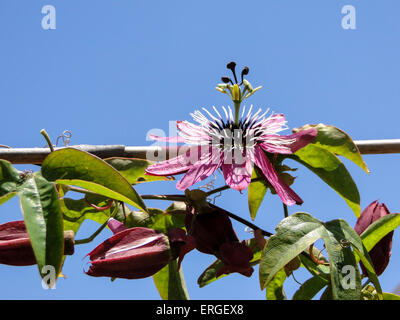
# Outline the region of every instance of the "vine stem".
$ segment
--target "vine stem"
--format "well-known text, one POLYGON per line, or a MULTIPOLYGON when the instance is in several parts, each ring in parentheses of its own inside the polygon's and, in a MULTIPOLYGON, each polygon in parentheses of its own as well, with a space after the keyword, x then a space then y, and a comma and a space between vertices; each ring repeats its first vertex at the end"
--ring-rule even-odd
POLYGON ((49 147, 51 152, 55 151, 54 150, 54 148, 50 138, 45 129, 43 129, 39 132, 42 134, 46 141, 49 147))
MULTIPOLYGON (((107 219, 92 235, 88 237, 89 238, 75 240, 75 245, 84 244, 88 243, 94 240, 101 231, 106 227, 109 219, 107 219)), ((111 218, 115 216, 118 211, 118 203, 116 203, 116 205, 114 209, 109 218, 111 218)))
POLYGON ((284 216, 286 219, 289 215, 288 212, 288 208, 286 204, 284 203, 283 202, 284 216))
MULTIPOLYGON (((245 225, 254 230, 255 230, 259 229, 264 236, 268 236, 269 237, 273 235, 273 234, 269 232, 264 230, 250 222, 224 209, 214 205, 210 203, 208 203, 209 206, 223 212, 233 219, 245 225)), ((186 196, 182 195, 141 195, 142 199, 155 200, 161 200, 178 201, 185 202, 186 200, 186 196)))
MULTIPOLYGON (((264 230, 250 222, 224 209, 216 206, 210 203, 209 204, 210 206, 219 210, 225 213, 230 217, 235 220, 245 225, 254 230, 260 229, 263 235, 269 237, 274 234, 264 230)), ((174 194, 176 195, 141 195, 142 200, 158 200, 175 201, 186 202, 186 196, 184 195, 174 194)), ((96 194, 96 193, 83 189, 75 187, 70 187, 69 185, 68 190, 86 194, 96 194)))

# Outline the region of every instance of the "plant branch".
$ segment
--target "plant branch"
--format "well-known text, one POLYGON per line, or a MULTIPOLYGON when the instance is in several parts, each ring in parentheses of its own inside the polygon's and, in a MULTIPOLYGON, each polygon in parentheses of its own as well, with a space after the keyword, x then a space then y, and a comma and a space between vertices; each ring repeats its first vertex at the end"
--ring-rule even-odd
POLYGON ((286 204, 284 203, 283 202, 284 216, 286 219, 289 215, 288 212, 288 208, 286 204))
MULTIPOLYGON (((258 230, 257 229, 261 230, 262 234, 269 237, 270 236, 274 234, 264 230, 250 222, 224 209, 214 205, 210 203, 208 203, 208 205, 218 210, 223 212, 233 219, 245 225, 254 230, 258 230)), ((179 201, 184 202, 186 201, 186 196, 184 195, 141 195, 142 199, 159 200, 179 201)))

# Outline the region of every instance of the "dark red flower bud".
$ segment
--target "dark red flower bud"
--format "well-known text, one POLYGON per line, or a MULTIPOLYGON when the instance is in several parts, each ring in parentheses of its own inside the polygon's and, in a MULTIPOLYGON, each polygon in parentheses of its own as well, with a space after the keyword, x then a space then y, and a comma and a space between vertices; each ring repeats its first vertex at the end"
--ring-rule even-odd
POLYGON ((217 272, 216 276, 224 274, 229 274, 235 272, 241 273, 243 275, 250 277, 254 270, 251 266, 249 262, 253 257, 252 250, 246 246, 244 242, 227 242, 222 245, 219 249, 219 253, 224 266, 220 268, 217 272))
POLYGON ((188 210, 185 219, 186 228, 188 232, 195 240, 197 250, 204 253, 211 254, 216 254, 218 251, 221 245, 227 242, 240 242, 232 226, 232 224, 228 216, 225 212, 210 207, 210 211, 194 215, 194 209, 188 210))
POLYGON ((168 232, 168 236, 170 243, 172 255, 174 259, 178 257, 178 269, 179 269, 184 256, 192 250, 196 248, 195 241, 193 237, 186 234, 184 230, 179 228, 175 228, 168 232))
POLYGON ((215 206, 209 207, 208 211, 203 210, 201 213, 195 214, 194 208, 188 208, 185 220, 186 228, 193 239, 197 250, 207 254, 213 254, 225 264, 217 272, 217 276, 230 273, 237 272, 249 277, 254 271, 249 262, 253 256, 252 250, 246 246, 244 242, 241 243, 236 233, 233 228, 231 221, 227 213, 215 206))
MULTIPOLYGON (((12 221, 0 225, 0 264, 3 264, 17 266, 22 266, 35 265, 36 261, 29 237, 24 221, 20 220, 21 221, 12 221)), ((74 251, 74 235, 72 231, 68 232, 64 231, 64 254, 72 255, 74 251)))
POLYGON ((32 265, 36 264, 36 260, 33 251, 28 234, 27 233, 24 221, 12 221, 7 223, 0 225, 0 263, 9 265, 18 266, 25 266, 32 265))
MULTIPOLYGON (((378 276, 382 274, 388 265, 391 254, 393 231, 384 236, 370 251, 369 254, 373 263, 375 271, 378 276)), ((358 219, 354 229, 359 235, 363 233, 371 224, 380 218, 391 213, 384 203, 380 204, 379 205, 378 201, 374 201, 368 206, 363 211, 358 219)), ((360 264, 364 274, 368 274, 363 264, 360 264)))
POLYGON ((156 273, 169 263, 171 259, 170 244, 167 236, 154 230, 141 227, 135 227, 117 233, 113 236, 105 241, 88 254, 92 264, 86 274, 97 277, 103 276, 119 278, 134 279, 144 278, 152 275, 156 273))

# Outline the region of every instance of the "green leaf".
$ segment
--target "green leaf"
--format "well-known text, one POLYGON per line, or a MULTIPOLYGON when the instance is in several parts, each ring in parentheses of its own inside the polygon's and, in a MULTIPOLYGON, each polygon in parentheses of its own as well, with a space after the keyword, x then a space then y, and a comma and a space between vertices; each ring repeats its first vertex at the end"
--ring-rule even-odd
POLYGON ((397 228, 400 224, 400 214, 389 214, 380 218, 370 225, 368 227, 360 236, 365 247, 368 252, 385 236, 389 233, 397 228))
POLYGON ((61 210, 63 214, 64 224, 64 230, 73 230, 76 235, 82 223, 87 219, 92 220, 101 224, 105 223, 110 217, 111 213, 114 209, 114 205, 109 209, 102 211, 100 211, 92 207, 88 203, 88 201, 93 204, 99 206, 105 206, 108 204, 107 199, 101 196, 90 196, 90 200, 80 199, 76 199, 66 198, 60 199, 60 204, 61 210))
POLYGON ((135 211, 132 211, 128 213, 126 218, 125 225, 127 228, 136 227, 145 227, 153 229, 166 234, 170 229, 175 228, 185 228, 184 215, 181 211, 177 212, 173 211, 165 211, 161 209, 153 208, 148 208, 148 213, 135 211))
POLYGON ((168 177, 158 176, 146 175, 145 169, 149 166, 156 163, 145 159, 127 158, 120 158, 114 157, 112 158, 104 159, 104 161, 111 165, 117 170, 132 184, 136 184, 144 182, 159 181, 168 181, 175 179, 172 177, 168 177))
MULTIPOLYGON (((248 202, 251 219, 254 220, 257 212, 261 204, 268 189, 268 184, 264 181, 251 182, 248 188, 248 202)), ((255 168, 254 167, 252 174, 251 179, 254 179, 263 177, 263 175, 255 168)))
POLYGON ((361 212, 360 201, 360 196, 357 187, 347 169, 337 156, 336 156, 329 151, 312 144, 310 144, 305 147, 297 151, 294 155, 290 155, 289 158, 294 159, 305 166, 317 175, 340 195, 346 202, 358 218, 361 212))
POLYGON ((283 284, 287 277, 284 269, 281 269, 281 270, 277 272, 266 288, 266 296, 267 300, 287 300, 286 295, 284 291, 283 284))
POLYGON ((333 300, 332 289, 331 285, 328 285, 327 287, 322 294, 320 298, 320 300, 333 300))
POLYGON ((383 300, 400 300, 400 296, 392 293, 383 292, 383 300))
POLYGON ((259 272, 260 283, 261 289, 264 289, 273 278, 276 273, 280 270, 288 263, 320 238, 325 229, 322 223, 308 214, 299 212, 292 215, 282 220, 278 225, 276 229, 276 234, 270 237, 263 251, 260 263, 259 272))
POLYGON ((312 128, 314 128, 319 132, 315 138, 312 143, 317 146, 327 150, 334 154, 340 155, 345 157, 356 164, 362 168, 365 172, 370 173, 369 169, 363 160, 358 148, 354 142, 348 134, 341 130, 333 126, 329 125, 321 124, 316 125, 306 125, 300 128, 293 130, 295 132, 312 128))
POLYGON ((351 249, 350 243, 343 242, 343 240, 347 241, 346 232, 343 230, 345 226, 345 221, 341 220, 335 220, 325 223, 326 230, 322 236, 328 253, 330 266, 330 281, 332 292, 332 298, 336 300, 361 300, 361 277, 354 254, 351 249))
POLYGON ((41 276, 44 277, 49 272, 45 270, 44 266, 53 266, 55 271, 56 279, 60 272, 62 263, 64 246, 63 227, 62 217, 59 204, 58 195, 56 191, 55 184, 46 180, 39 174, 35 174, 24 183, 22 188, 19 193, 21 206, 23 212, 25 223, 33 249, 41 276))
POLYGON ((74 185, 79 186, 109 198, 122 201, 134 206, 143 211, 146 211, 146 207, 142 199, 136 192, 128 181, 114 168, 101 159, 88 153, 77 149, 69 148, 65 148, 54 151, 46 158, 42 164, 42 174, 48 181, 55 181, 60 184, 74 185))
POLYGON ((300 287, 295 293, 292 299, 293 300, 310 300, 314 298, 318 293, 321 290, 329 283, 325 281, 320 277, 318 276, 314 276, 303 283, 300 287))
MULTIPOLYGON (((309 255, 307 250, 306 254, 302 254, 299 256, 303 267, 304 267, 309 271, 311 275, 321 278, 324 282, 328 283, 330 280, 330 267, 327 265, 322 264, 318 264, 313 261, 309 255)), ((315 247, 313 247, 314 251, 314 256, 321 260, 328 261, 324 258, 319 257, 317 251, 315 247)))
POLYGON ((0 205, 4 203, 16 195, 18 191, 18 186, 24 181, 21 177, 22 172, 19 171, 12 166, 11 163, 5 160, 0 160, 0 205))
POLYGON ((167 265, 153 276, 154 282, 160 295, 163 300, 189 300, 189 295, 186 286, 182 270, 181 268, 178 272, 178 265, 176 260, 173 260, 167 265))
POLYGON ((373 264, 367 250, 364 245, 362 240, 353 228, 345 221, 340 219, 341 220, 336 220, 326 223, 328 229, 328 225, 332 232, 336 233, 337 237, 349 242, 352 246, 356 255, 355 258, 356 263, 360 260, 364 265, 367 270, 368 275, 371 281, 374 285, 377 291, 379 299, 382 299, 382 290, 377 276, 374 269, 373 264))

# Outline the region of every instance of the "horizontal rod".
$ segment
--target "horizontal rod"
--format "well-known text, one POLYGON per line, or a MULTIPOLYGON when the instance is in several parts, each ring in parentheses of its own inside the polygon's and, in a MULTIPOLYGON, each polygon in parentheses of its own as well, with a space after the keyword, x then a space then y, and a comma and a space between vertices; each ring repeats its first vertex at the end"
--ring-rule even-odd
MULTIPOLYGON (((97 156, 102 159, 114 157, 120 157, 146 159, 150 155, 152 159, 168 159, 170 156, 177 155, 180 147, 176 146, 163 147, 159 146, 135 146, 113 145, 73 145, 72 147, 82 150, 97 156)), ((0 158, 8 161, 14 164, 35 164, 40 165, 50 152, 49 148, 12 148, 0 145, 0 158)), ((361 154, 389 154, 400 153, 400 139, 387 139, 385 140, 360 140, 354 141, 361 154)), ((55 148, 55 150, 64 149, 63 148, 55 148)))

